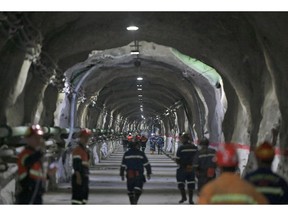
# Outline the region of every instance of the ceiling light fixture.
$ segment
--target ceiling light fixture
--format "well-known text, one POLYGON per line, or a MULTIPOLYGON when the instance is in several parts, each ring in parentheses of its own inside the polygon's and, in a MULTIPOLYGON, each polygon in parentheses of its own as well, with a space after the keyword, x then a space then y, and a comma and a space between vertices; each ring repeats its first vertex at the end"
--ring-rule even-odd
POLYGON ((138 77, 137 79, 138 81, 142 81, 144 79, 142 77, 138 77))
POLYGON ((142 91, 142 88, 139 88, 136 90, 141 91, 142 91))
POLYGON ((130 54, 133 55, 139 55, 141 53, 137 50, 133 50, 133 52, 132 50, 130 54))
POLYGON ((139 28, 136 26, 128 26, 126 29, 129 31, 137 31, 139 28))

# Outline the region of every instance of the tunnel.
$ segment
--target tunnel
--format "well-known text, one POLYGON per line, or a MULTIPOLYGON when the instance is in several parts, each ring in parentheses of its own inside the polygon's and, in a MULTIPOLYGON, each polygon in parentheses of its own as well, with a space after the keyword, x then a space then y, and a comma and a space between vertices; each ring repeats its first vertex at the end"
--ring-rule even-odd
POLYGON ((58 170, 47 186, 47 193, 44 197, 44 203, 48 204, 63 203, 68 205, 70 201, 69 184, 72 173, 71 147, 78 141, 77 133, 84 128, 89 128, 93 134, 91 141, 92 193, 99 194, 91 200, 91 204, 101 201, 112 204, 128 204, 128 200, 118 201, 125 186, 119 183, 118 172, 122 155, 122 137, 129 132, 137 132, 149 135, 155 133, 164 138, 163 156, 151 155, 152 166, 159 175, 147 190, 147 196, 142 203, 157 202, 157 198, 153 197, 153 193, 161 193, 168 197, 163 204, 169 204, 177 192, 177 187, 174 183, 176 164, 172 161, 180 144, 179 134, 186 132, 190 134, 196 146, 203 137, 209 138, 211 148, 217 149, 220 143, 235 143, 239 157, 239 171, 242 176, 256 168, 254 151, 258 144, 266 140, 272 143, 276 150, 276 155, 271 169, 288 180, 288 121, 288 103, 285 91, 288 82, 287 67, 288 31, 286 27, 288 20, 288 13, 266 12, 0 12, 0 95, 2 99, 0 103, 0 203, 13 205, 17 181, 17 156, 25 145, 24 137, 30 124, 38 124, 43 127, 46 146, 46 160, 57 164, 58 170), (164 179, 170 179, 159 190, 159 183, 164 179), (116 192, 109 200, 110 191, 116 192))

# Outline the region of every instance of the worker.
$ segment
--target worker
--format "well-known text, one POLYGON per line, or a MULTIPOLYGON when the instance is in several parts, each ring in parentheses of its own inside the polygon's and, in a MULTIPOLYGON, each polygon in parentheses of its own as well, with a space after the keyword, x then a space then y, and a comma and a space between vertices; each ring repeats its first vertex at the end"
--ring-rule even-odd
POLYGON ((181 194, 181 199, 178 203, 183 203, 187 200, 185 188, 185 183, 187 182, 188 193, 189 197, 189 204, 194 204, 193 199, 193 191, 195 188, 195 172, 193 168, 193 163, 198 150, 196 146, 195 145, 191 143, 191 139, 188 133, 184 133, 180 138, 180 142, 181 141, 183 145, 179 146, 176 153, 176 161, 179 166, 176 173, 177 184, 181 194))
POLYGON ((143 185, 146 181, 146 179, 144 175, 144 166, 146 169, 147 175, 147 179, 150 180, 152 172, 151 170, 151 166, 144 152, 143 152, 139 150, 140 146, 139 142, 132 142, 131 148, 126 152, 125 153, 123 157, 120 169, 120 175, 123 182, 125 180, 124 175, 125 170, 126 172, 127 184, 128 196, 130 201, 130 204, 136 205, 138 202, 140 195, 141 197, 143 185))
POLYGON ((92 132, 88 129, 82 129, 79 134, 79 141, 77 145, 73 150, 72 154, 73 160, 73 168, 74 172, 72 176, 72 204, 86 204, 88 200, 89 188, 89 159, 90 159, 88 147, 88 142, 92 134, 92 132))
POLYGON ((141 135, 139 134, 137 134, 135 138, 137 142, 140 142, 141 138, 141 135))
POLYGON ((152 133, 150 139, 149 138, 150 148, 150 154, 152 154, 153 155, 156 149, 156 138, 154 133, 152 133))
POLYGON ((216 176, 215 170, 217 165, 216 164, 215 160, 214 160, 216 152, 215 150, 209 147, 209 140, 205 137, 201 139, 199 144, 200 148, 196 157, 195 163, 194 164, 196 176, 198 180, 198 192, 200 191, 203 186, 204 185, 215 178, 216 176))
POLYGON ((157 136, 156 142, 158 151, 158 155, 162 154, 162 150, 164 146, 164 138, 160 136, 157 136))
POLYGON ((132 142, 133 138, 133 137, 132 133, 129 133, 127 137, 128 142, 132 142))
POLYGON ((275 173, 271 170, 271 166, 274 159, 275 153, 274 148, 270 142, 265 141, 260 145, 256 148, 255 152, 256 160, 257 158, 258 169, 246 175, 245 179, 251 183, 256 187, 257 191, 262 193, 268 199, 270 204, 288 204, 288 185, 286 181, 281 177, 275 173))
POLYGON ((42 204, 42 196, 45 190, 45 183, 48 177, 56 173, 56 168, 50 169, 49 167, 47 175, 44 172, 44 168, 43 163, 44 157, 45 145, 44 141, 42 137, 44 133, 42 129, 39 125, 33 125, 29 127, 27 135, 25 137, 27 144, 25 148, 18 156, 18 162, 17 160, 18 168, 18 184, 19 188, 17 188, 16 201, 17 204, 42 204))
POLYGON ((133 136, 132 133, 129 133, 127 137, 128 144, 128 148, 130 148, 130 146, 133 140, 133 136))
POLYGON ((142 135, 140 140, 141 146, 141 147, 142 152, 145 152, 146 146, 146 144, 148 140, 145 136, 146 135, 142 135))
POLYGON ((124 134, 123 138, 122 139, 123 151, 126 152, 128 147, 128 140, 126 135, 124 134))
POLYGON ((257 192, 253 185, 242 179, 241 179, 239 175, 235 173, 238 165, 238 161, 237 150, 233 144, 224 144, 219 146, 218 150, 216 153, 216 160, 217 166, 221 169, 221 173, 219 177, 212 181, 206 184, 201 190, 199 195, 198 204, 266 204, 269 202, 267 200, 261 193, 257 192))

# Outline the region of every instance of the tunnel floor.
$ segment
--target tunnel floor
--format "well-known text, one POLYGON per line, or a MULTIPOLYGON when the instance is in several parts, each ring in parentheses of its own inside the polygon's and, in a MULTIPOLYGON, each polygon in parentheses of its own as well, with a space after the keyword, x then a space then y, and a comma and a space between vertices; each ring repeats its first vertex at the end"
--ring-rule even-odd
MULTIPOLYGON (((116 150, 112 153, 108 159, 102 161, 99 165, 95 166, 90 169, 90 191, 88 204, 97 204, 102 205, 109 204, 129 204, 126 187, 126 181, 121 181, 119 174, 119 170, 123 154, 122 146, 118 146, 116 150)), ((138 204, 151 204, 149 205, 158 204, 177 204, 180 199, 180 195, 177 189, 175 174, 176 173, 177 165, 170 158, 165 155, 150 154, 149 149, 146 148, 146 154, 151 164, 153 174, 150 180, 145 183, 143 192, 138 204)), ((71 187, 69 183, 61 183, 57 192, 49 192, 44 195, 44 204, 71 204, 71 187)), ((194 203, 196 198, 194 194, 194 203)), ((187 202, 183 204, 188 204, 187 202)))

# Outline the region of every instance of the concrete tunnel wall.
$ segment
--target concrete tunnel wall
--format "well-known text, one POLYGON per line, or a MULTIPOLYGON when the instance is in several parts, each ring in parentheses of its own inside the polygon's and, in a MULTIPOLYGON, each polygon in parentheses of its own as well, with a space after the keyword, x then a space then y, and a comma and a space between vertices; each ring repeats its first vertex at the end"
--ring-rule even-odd
MULTIPOLYGON (((216 88, 212 86, 207 79, 200 74, 178 60, 173 53, 170 48, 144 42, 141 42, 141 61, 143 62, 141 68, 146 66, 145 62, 146 57, 152 67, 154 63, 158 68, 157 64, 163 67, 163 63, 169 65, 164 67, 164 69, 170 65, 171 65, 172 69, 177 70, 177 66, 181 68, 185 67, 186 73, 192 72, 191 80, 195 80, 194 85, 198 86, 198 88, 202 90, 204 97, 207 101, 201 101, 208 104, 209 109, 213 110, 213 114, 208 114, 210 117, 210 123, 216 120, 217 123, 213 125, 213 131, 211 126, 208 130, 210 133, 210 138, 212 142, 219 143, 221 138, 221 116, 220 120, 216 119, 217 114, 220 116, 224 114, 222 110, 222 106, 215 108, 217 102, 221 103, 220 98, 218 101, 213 95, 216 88), (148 58, 153 59, 153 63, 150 62, 148 58), (212 115, 215 118, 211 118, 212 115)), ((133 76, 135 80, 135 69, 131 71, 127 62, 123 63, 123 61, 131 61, 130 48, 131 47, 128 46, 105 51, 96 51, 96 55, 90 58, 85 62, 77 65, 69 69, 66 73, 69 79, 76 75, 72 72, 82 71, 85 67, 93 65, 95 60, 100 59, 105 62, 103 67, 117 67, 117 70, 111 71, 102 69, 100 72, 94 71, 89 79, 87 86, 87 92, 95 92, 95 95, 98 95, 97 89, 102 89, 105 85, 105 84, 122 77, 128 78, 129 76, 133 76), (120 67, 125 67, 125 73, 121 72, 120 67), (111 58, 117 63, 109 63, 111 58), (90 89, 89 90, 89 85, 95 88, 90 89)), ((177 89, 188 104, 190 109, 195 112, 191 116, 196 119, 200 117, 196 110, 199 109, 199 104, 193 101, 200 99, 192 99, 191 96, 195 98, 195 94, 193 89, 186 91, 190 88, 193 88, 190 82, 179 82, 180 86, 175 85, 175 80, 179 79, 173 70, 153 70, 153 68, 149 70, 156 71, 153 73, 147 73, 147 71, 141 71, 145 77, 153 80, 160 77, 162 78, 162 83, 168 83, 169 88, 174 85, 176 89, 177 89), (165 75, 168 71, 170 74, 165 75)), ((98 67, 102 67, 102 62, 97 62, 98 67)), ((196 126, 201 127, 199 119, 196 126)), ((130 63, 130 67, 134 65, 130 63)), ((201 133, 199 128, 198 133, 201 133)), ((161 89, 157 93, 159 94, 161 89)), ((205 114, 205 111, 201 112, 205 114)))
MULTIPOLYGON (((195 94, 193 88, 187 84, 182 87, 177 86, 178 79, 171 79, 167 84, 176 86, 170 89, 186 96, 185 100, 188 105, 191 117, 190 122, 195 122, 195 131, 201 135, 200 119, 195 104, 197 97, 204 115, 205 123, 204 129, 209 131, 215 141, 224 140, 239 143, 249 150, 249 145, 253 149, 258 143, 264 139, 272 140, 272 128, 276 133, 276 146, 280 148, 278 172, 283 175, 288 176, 287 159, 283 153, 287 146, 288 113, 286 95, 285 91, 288 81, 287 71, 288 67, 286 51, 288 47, 287 37, 288 33, 286 26, 288 19, 287 13, 64 13, 1 13, 0 40, 0 95, 3 99, 0 105, 0 123, 14 126, 37 122, 47 125, 55 125, 64 126, 69 124, 69 106, 62 105, 70 101, 66 98, 57 98, 56 92, 63 88, 63 73, 78 62, 84 62, 91 50, 105 50, 113 48, 117 53, 117 48, 129 43, 132 39, 130 34, 126 32, 127 21, 132 17, 140 28, 136 35, 138 40, 152 41, 163 46, 172 47, 189 56, 198 59, 216 69, 223 79, 223 85, 228 103, 226 115, 220 113, 217 120, 211 107, 217 107, 219 100, 213 102, 208 98, 215 98, 215 94, 210 96, 209 85, 195 83, 198 88, 209 88, 201 90, 201 94, 195 94), (216 126, 222 130, 213 131, 216 126), (224 116, 223 128, 220 124, 224 116), (53 83, 50 79, 56 75, 53 83), (21 25, 16 24, 19 19, 21 25)), ((101 68, 95 77, 85 84, 85 89, 90 90, 101 98, 101 90, 108 83, 113 82, 113 78, 108 82, 103 82, 109 75, 113 76, 113 67, 121 73, 120 67, 116 63, 110 68, 101 68), (93 82, 98 83, 93 88, 93 82)), ((84 126, 90 125, 104 126, 106 120, 101 113, 88 123, 84 114, 93 115, 92 107, 80 104, 79 123, 84 126)), ((168 73, 170 67, 166 65, 151 65, 155 59, 150 59, 147 54, 146 67, 156 71, 160 68, 168 73)), ((136 114, 132 113, 131 118, 125 117, 127 127, 132 127, 132 123, 137 119, 136 114)), ((187 118, 186 114, 177 110, 178 122, 187 118)), ((180 131, 187 130, 188 120, 178 125, 180 131)), ((250 154, 248 170, 253 168, 253 153, 250 154)), ((112 104, 112 112, 127 112, 112 104)), ((172 71, 180 75, 185 64, 179 69, 173 68, 172 71)), ((170 128, 166 125, 164 133, 169 133, 170 128)), ((123 68, 129 72, 129 68, 124 65, 123 68)), ((126 59, 127 64, 134 61, 126 59)), ((131 51, 126 47, 126 54, 131 51)), ((188 79, 193 80, 188 73, 188 79)))

